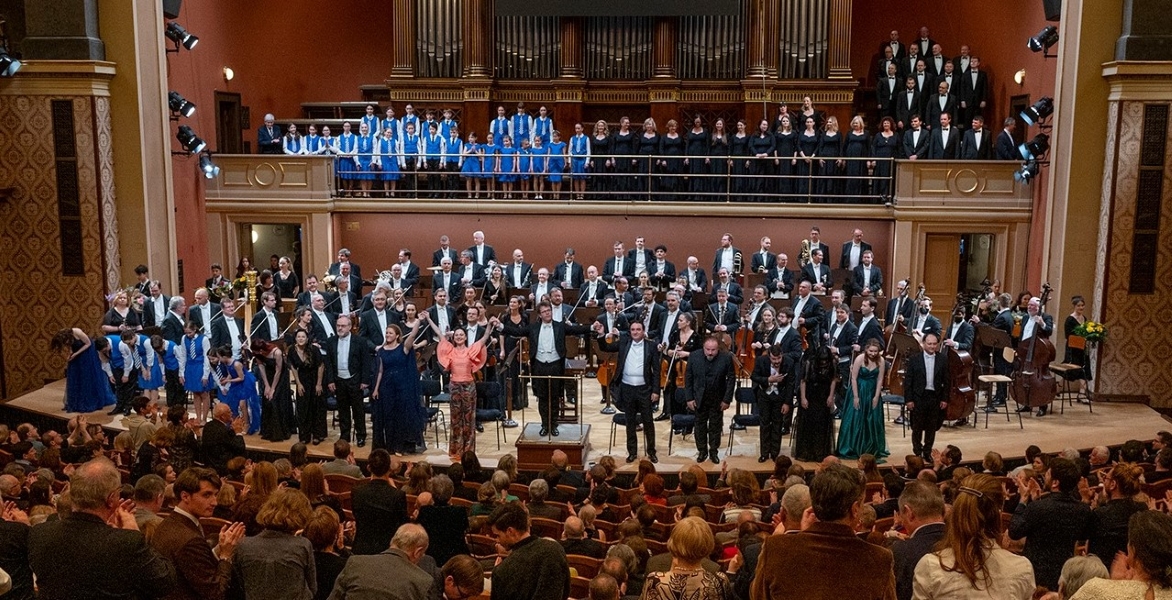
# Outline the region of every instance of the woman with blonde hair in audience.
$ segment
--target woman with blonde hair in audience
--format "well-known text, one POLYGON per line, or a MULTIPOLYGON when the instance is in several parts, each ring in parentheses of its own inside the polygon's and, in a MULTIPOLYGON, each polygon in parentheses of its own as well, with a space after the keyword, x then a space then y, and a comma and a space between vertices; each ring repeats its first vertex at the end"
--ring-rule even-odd
POLYGON ((1002 533, 1001 511, 1005 499, 1001 481, 989 475, 974 474, 962 481, 946 525, 945 534, 936 551, 923 557, 916 566, 912 597, 918 600, 945 599, 965 599, 1028 600, 1032 598, 1035 586, 1033 567, 1027 558, 1015 555, 999 546, 997 542, 1002 533))
POLYGON ((408 481, 402 488, 405 494, 416 495, 428 490, 428 483, 433 475, 431 464, 426 461, 421 461, 411 466, 407 475, 408 481))
POLYGON ((511 454, 504 454, 498 461, 496 469, 504 472, 508 475, 509 483, 518 483, 519 471, 516 457, 511 454))
POLYGON ((313 546, 309 540, 296 534, 304 529, 313 515, 308 498, 296 490, 281 489, 272 493, 256 516, 256 522, 263 529, 253 536, 246 537, 239 542, 233 560, 233 571, 246 600, 311 600, 316 593, 318 586, 313 546))
POLYGON ((471 508, 469 512, 470 516, 491 515, 497 506, 499 498, 496 490, 491 481, 487 481, 481 484, 477 492, 477 501, 471 508))
POLYGON ((685 597, 691 600, 731 600, 733 596, 731 585, 724 573, 711 573, 703 568, 702 561, 711 554, 715 546, 715 540, 709 525, 700 518, 688 517, 676 524, 667 543, 672 558, 670 571, 648 573, 642 591, 642 600, 672 600, 685 597))
POLYGON ((314 510, 323 506, 329 508, 335 512, 339 520, 343 520, 344 514, 343 507, 338 498, 330 494, 324 471, 319 463, 309 463, 302 468, 299 489, 310 501, 311 506, 314 510))
POLYGON ((223 479, 217 497, 217 504, 213 511, 213 517, 230 521, 233 515, 232 509, 237 500, 237 490, 235 486, 229 483, 227 479, 223 479))
POLYGON ((1115 556, 1110 569, 1111 579, 1094 579, 1088 582, 1073 596, 1071 600, 1172 600, 1172 517, 1157 510, 1147 510, 1132 515, 1129 522, 1129 535, 1126 555, 1120 554, 1115 556))

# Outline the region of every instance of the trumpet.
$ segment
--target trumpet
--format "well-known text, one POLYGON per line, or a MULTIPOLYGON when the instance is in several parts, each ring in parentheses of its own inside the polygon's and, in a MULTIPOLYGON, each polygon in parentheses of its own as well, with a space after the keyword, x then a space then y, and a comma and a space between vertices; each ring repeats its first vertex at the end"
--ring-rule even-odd
POLYGON ((809 239, 803 239, 798 257, 799 266, 803 267, 810 262, 811 250, 811 244, 809 239))

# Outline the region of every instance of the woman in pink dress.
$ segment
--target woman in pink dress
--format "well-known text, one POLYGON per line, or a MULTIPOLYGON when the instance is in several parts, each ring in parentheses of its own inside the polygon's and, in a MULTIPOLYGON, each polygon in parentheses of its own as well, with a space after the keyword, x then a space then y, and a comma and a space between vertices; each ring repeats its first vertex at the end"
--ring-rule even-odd
POLYGON ((487 356, 485 346, 488 336, 496 329, 497 319, 493 319, 485 330, 484 335, 469 346, 466 330, 456 328, 445 337, 427 313, 422 314, 440 339, 436 354, 439 365, 450 374, 450 411, 451 427, 449 437, 449 456, 452 462, 459 462, 464 451, 475 451, 475 421, 477 397, 474 374, 484 366, 487 356))

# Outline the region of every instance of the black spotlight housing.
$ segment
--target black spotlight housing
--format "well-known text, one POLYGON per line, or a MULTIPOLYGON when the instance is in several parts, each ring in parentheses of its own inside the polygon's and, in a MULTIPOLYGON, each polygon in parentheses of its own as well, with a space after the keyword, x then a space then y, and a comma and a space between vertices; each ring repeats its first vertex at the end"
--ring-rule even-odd
POLYGON ((1021 144, 1018 147, 1019 152, 1023 159, 1030 160, 1042 157, 1049 149, 1049 136, 1044 133, 1040 133, 1029 141, 1021 144))
POLYGON ((1054 108, 1053 99, 1047 96, 1040 99, 1030 107, 1021 111, 1020 116, 1028 125, 1035 125, 1041 122, 1050 116, 1053 112, 1054 108))
POLYGON ((1036 177, 1040 171, 1040 166, 1037 160, 1028 160, 1023 165, 1014 175, 1015 180, 1024 183, 1030 183, 1032 179, 1036 177))
POLYGON ((220 174, 220 169, 212 160, 210 154, 205 153, 200 156, 199 163, 199 167, 206 179, 214 179, 220 174))
POLYGON ((1034 52, 1044 52, 1050 48, 1059 41, 1058 28, 1052 25, 1048 25, 1035 36, 1030 38, 1027 45, 1030 50, 1034 52))
POLYGON ((0 49, 0 77, 13 77, 22 66, 22 62, 2 49, 0 49))
POLYGON ((189 154, 195 154, 201 152, 206 146, 206 142, 197 136, 189 126, 181 125, 178 129, 176 137, 181 144, 189 154))
POLYGON ((191 52, 197 44, 200 38, 190 34, 181 26, 176 22, 169 22, 165 30, 165 36, 177 44, 181 45, 191 52))
POLYGON ((168 99, 168 104, 171 111, 189 118, 195 113, 196 105, 187 100, 175 91, 170 91, 168 99))

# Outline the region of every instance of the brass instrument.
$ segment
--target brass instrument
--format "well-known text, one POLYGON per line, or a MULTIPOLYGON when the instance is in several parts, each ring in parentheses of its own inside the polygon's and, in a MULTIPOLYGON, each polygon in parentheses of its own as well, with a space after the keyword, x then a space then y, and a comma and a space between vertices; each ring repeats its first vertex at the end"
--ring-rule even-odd
POLYGON ((742 274, 743 270, 743 255, 739 250, 734 253, 733 260, 733 275, 738 276, 742 274))
POLYGON ((798 257, 798 262, 800 267, 804 267, 810 262, 811 252, 811 244, 809 239, 802 239, 801 248, 798 257))

